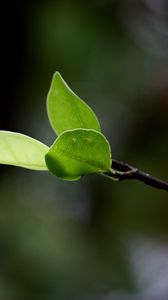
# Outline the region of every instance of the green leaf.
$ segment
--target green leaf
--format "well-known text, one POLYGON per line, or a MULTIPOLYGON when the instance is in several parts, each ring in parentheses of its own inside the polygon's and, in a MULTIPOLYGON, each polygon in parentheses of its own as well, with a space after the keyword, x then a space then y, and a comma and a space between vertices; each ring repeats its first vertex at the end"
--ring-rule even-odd
POLYGON ((45 145, 38 141, 32 138, 22 134, 12 132, 4 131, 0 131, 0 164, 14 165, 16 166, 34 170, 48 170, 45 163, 45 154, 48 152, 49 148, 45 145))
POLYGON ((82 129, 76 129, 70 130, 64 132, 57 138, 55 142, 51 147, 45 158, 48 169, 54 174, 58 177, 67 180, 77 180, 83 175, 91 173, 102 173, 110 170, 111 164, 111 159, 110 146, 108 142, 104 136, 100 133, 94 130, 82 129))
POLYGON ((100 126, 98 120, 96 116, 89 106, 83 101, 71 90, 58 72, 56 72, 53 77, 50 90, 49 91, 47 99, 47 108, 49 120, 55 132, 58 134, 70 129, 80 128, 93 129, 100 131, 100 126))

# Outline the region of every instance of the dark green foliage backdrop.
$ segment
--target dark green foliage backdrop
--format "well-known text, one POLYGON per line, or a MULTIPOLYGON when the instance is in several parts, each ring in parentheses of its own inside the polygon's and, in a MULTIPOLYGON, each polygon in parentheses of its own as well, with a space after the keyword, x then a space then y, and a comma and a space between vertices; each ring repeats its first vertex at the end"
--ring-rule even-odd
MULTIPOLYGON (((46 97, 52 76, 56 70, 60 71, 73 90, 91 106, 99 117, 105 134, 109 139, 115 159, 126 161, 163 179, 167 179, 168 153, 168 40, 167 1, 132 0, 108 1, 93 0, 91 1, 24 1, 24 5, 16 1, 2 4, 1 14, 6 18, 1 19, 2 65, 0 129, 22 132, 40 140, 49 145, 53 142, 55 136, 48 122, 46 112, 46 97)), ((158 191, 137 182, 125 182, 117 184, 92 174, 74 183, 61 181, 49 174, 1 166, 0 171, 0 297, 4 300, 32 299, 41 300, 65 299, 80 300, 99 299, 103 300, 148 299, 167 300, 168 288, 168 244, 167 240, 168 228, 168 198, 166 192, 158 191)))

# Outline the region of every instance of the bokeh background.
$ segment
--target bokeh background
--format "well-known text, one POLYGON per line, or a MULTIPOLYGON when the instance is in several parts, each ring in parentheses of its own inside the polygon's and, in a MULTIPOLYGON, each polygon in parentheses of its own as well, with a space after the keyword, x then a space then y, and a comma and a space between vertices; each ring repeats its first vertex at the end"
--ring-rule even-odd
MULTIPOLYGON (((168 180, 168 8, 168 0, 141 0, 39 1, 26 0, 21 2, 8 0, 1 3, 1 35, 1 92, 0 129, 20 132, 36 138, 49 145, 54 141, 55 135, 48 122, 46 111, 46 97, 53 73, 58 70, 74 91, 94 109, 102 125, 103 132, 110 141, 114 158, 127 162, 147 171, 160 178, 168 180)), ((8 166, 0 166, 0 299, 7 300, 68 300, 168 300, 168 196, 166 192, 157 190, 135 181, 124 182, 116 184, 109 180, 95 175, 87 176, 76 182, 64 182, 46 172, 35 172, 8 166)))

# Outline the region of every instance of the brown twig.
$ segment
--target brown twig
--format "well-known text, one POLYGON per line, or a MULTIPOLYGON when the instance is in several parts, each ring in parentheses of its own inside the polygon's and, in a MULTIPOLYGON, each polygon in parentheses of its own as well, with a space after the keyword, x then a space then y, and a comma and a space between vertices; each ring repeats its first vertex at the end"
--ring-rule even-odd
POLYGON ((114 170, 114 174, 109 172, 104 174, 108 176, 108 177, 112 177, 118 179, 116 180, 121 181, 127 179, 135 179, 143 182, 148 185, 158 189, 162 189, 163 190, 168 191, 168 182, 165 182, 159 179, 154 177, 149 174, 142 171, 128 164, 115 160, 113 160, 112 165, 112 170, 114 170))

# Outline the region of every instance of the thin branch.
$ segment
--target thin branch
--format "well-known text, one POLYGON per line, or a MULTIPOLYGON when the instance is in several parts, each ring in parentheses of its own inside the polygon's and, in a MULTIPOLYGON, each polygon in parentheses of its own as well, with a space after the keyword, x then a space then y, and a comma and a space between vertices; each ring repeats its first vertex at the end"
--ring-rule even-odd
POLYGON ((165 182, 159 179, 154 177, 149 174, 142 171, 128 164, 115 160, 113 160, 112 167, 112 171, 110 172, 105 173, 106 176, 111 177, 114 179, 118 180, 116 181, 121 181, 127 179, 135 179, 143 182, 148 185, 158 189, 162 189, 163 190, 168 191, 168 182, 165 182))

